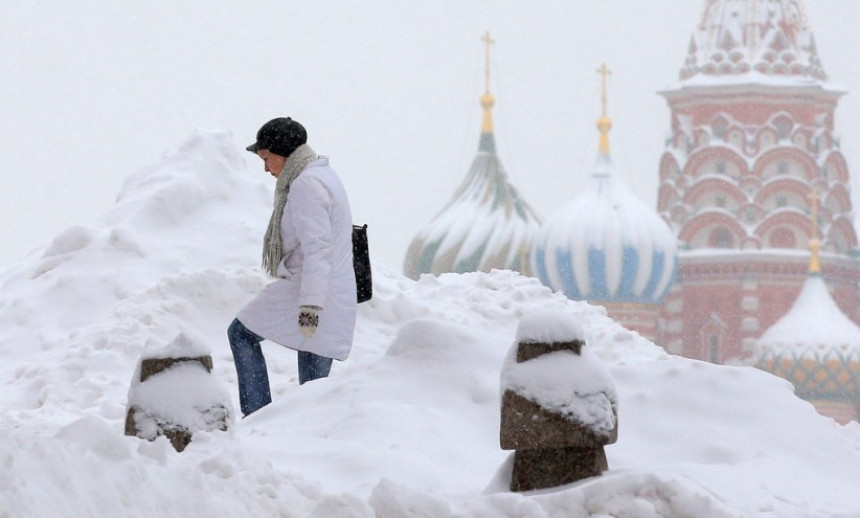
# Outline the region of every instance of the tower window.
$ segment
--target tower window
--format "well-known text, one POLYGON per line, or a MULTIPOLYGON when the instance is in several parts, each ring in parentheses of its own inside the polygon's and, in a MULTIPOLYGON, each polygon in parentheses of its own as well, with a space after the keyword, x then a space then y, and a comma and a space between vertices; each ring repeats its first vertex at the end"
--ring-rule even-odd
POLYGON ((780 227, 771 232, 769 243, 772 248, 782 248, 791 249, 796 247, 796 238, 794 233, 789 229, 785 227, 780 227))
POLYGON ((719 337, 716 335, 712 335, 708 337, 708 344, 707 361, 717 364, 719 363, 720 357, 719 355, 720 349, 719 337))
POLYGON ((791 127, 790 121, 783 119, 778 119, 775 123, 776 128, 780 139, 788 138, 791 127))
POLYGON ((709 240, 709 246, 713 248, 733 248, 734 244, 734 240, 730 231, 724 228, 717 228, 711 234, 709 240))

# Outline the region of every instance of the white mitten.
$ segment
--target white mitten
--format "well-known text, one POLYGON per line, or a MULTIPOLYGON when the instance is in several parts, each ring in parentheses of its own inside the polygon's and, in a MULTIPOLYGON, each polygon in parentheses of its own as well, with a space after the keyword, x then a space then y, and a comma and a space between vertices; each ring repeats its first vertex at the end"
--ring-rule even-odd
POLYGON ((315 335, 319 321, 319 314, 322 308, 315 306, 306 306, 304 305, 299 308, 299 314, 298 321, 299 329, 305 339, 310 339, 315 335))

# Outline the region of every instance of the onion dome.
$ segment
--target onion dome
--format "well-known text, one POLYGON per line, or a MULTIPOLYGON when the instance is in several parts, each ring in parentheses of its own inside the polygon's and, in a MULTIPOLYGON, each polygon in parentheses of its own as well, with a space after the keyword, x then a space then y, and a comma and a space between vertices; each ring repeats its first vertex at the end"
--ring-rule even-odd
POLYGON ((415 236, 408 250, 404 264, 404 275, 416 279, 422 274, 428 273, 436 275, 447 272, 489 271, 493 269, 509 269, 526 274, 530 272, 529 260, 531 247, 540 225, 540 219, 509 181, 496 152, 491 110, 496 100, 489 91, 489 46, 493 41, 486 33, 484 40, 487 46, 487 88, 480 100, 484 112, 478 152, 465 179, 444 209, 415 236))
POLYGON ((800 0, 706 0, 701 20, 691 39, 687 57, 680 73, 680 80, 685 81, 695 78, 729 78, 751 74, 763 77, 826 81, 827 77, 818 55, 816 45, 800 0))
MULTIPOLYGON (((819 258, 820 243, 814 236, 810 241, 811 257, 808 277, 797 299, 789 311, 772 326, 756 341, 754 355, 756 367, 791 381, 799 398, 849 403, 852 408, 860 398, 860 328, 842 312, 832 298, 820 273, 819 258)), ((817 219, 815 215, 817 206, 813 203, 813 222, 817 219)))
POLYGON ((675 237, 660 216, 636 197, 624 181, 617 175, 611 160, 608 135, 612 122, 606 115, 605 77, 608 72, 604 65, 600 70, 604 74, 603 113, 596 123, 600 134, 598 158, 592 173, 580 195, 561 208, 543 227, 538 237, 534 251, 535 270, 542 283, 572 299, 601 303, 659 304, 669 290, 677 265, 677 247, 675 237))

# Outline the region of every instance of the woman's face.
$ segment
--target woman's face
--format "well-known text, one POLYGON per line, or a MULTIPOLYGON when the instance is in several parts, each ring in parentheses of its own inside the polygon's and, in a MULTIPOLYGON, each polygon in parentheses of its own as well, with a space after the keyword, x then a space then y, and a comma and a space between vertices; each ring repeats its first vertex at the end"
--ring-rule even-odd
POLYGON ((257 151, 258 156, 264 161, 264 167, 266 172, 270 173, 273 177, 278 178, 285 164, 286 158, 271 152, 265 149, 262 149, 257 151))

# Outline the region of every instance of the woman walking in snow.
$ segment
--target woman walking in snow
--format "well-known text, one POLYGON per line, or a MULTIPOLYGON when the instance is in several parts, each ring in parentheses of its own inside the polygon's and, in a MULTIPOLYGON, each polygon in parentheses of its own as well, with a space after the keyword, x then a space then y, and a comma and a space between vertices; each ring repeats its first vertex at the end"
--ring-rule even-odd
POLYGON ((346 360, 351 349, 356 318, 356 286, 352 252, 352 221, 349 203, 344 187, 325 156, 319 156, 308 146, 305 127, 290 118, 280 117, 267 122, 258 130, 256 142, 246 148, 264 160, 265 171, 277 179, 275 191, 274 207, 263 244, 263 268, 275 279, 241 310, 228 328, 228 335, 237 371, 241 411, 245 416, 272 402, 265 359, 259 343, 265 338, 298 351, 299 384, 329 375, 333 359, 346 360))

